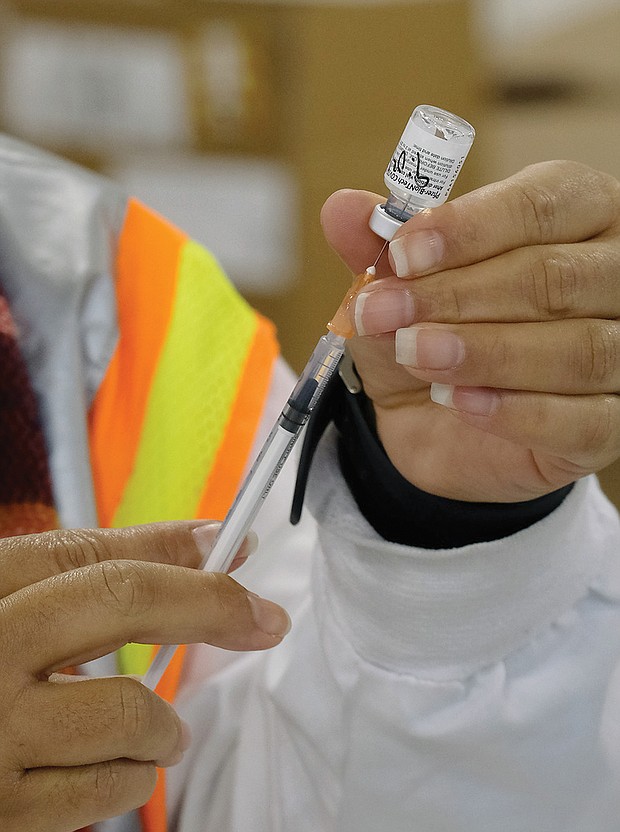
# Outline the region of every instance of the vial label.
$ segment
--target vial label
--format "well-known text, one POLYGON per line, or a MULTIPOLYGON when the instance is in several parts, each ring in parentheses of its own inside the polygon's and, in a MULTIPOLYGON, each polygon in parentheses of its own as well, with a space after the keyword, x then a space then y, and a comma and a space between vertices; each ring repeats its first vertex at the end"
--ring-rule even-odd
POLYGON ((388 165, 385 175, 386 182, 411 193, 419 194, 429 205, 440 204, 446 200, 467 155, 471 144, 447 140, 432 135, 416 125, 410 120, 388 165))

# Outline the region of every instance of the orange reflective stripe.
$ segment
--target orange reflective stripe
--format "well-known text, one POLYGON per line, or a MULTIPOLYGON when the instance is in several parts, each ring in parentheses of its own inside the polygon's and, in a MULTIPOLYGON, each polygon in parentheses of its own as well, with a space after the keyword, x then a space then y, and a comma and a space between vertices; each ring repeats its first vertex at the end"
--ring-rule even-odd
MULTIPOLYGON (((166 769, 158 769, 156 786, 153 794, 147 803, 139 811, 143 832, 167 832, 166 776, 166 769)), ((178 647, 165 673, 156 688, 156 692, 168 702, 173 702, 177 693, 181 678, 186 650, 186 646, 182 645, 178 647)))
POLYGON ((178 261, 186 236, 134 200, 130 200, 118 247, 116 290, 119 330, 119 341, 105 377, 96 395, 90 414, 91 458, 100 525, 110 526, 132 468, 139 444, 140 434, 152 379, 165 338, 174 302, 178 261), (119 420, 118 403, 123 402, 123 417, 119 420))
POLYGON ((158 769, 156 787, 149 801, 139 809, 139 814, 143 832, 167 832, 167 813, 166 804, 165 773, 165 769, 158 769))
MULTIPOLYGON (((156 693, 167 701, 171 703, 175 700, 181 680, 183 667, 187 646, 181 645, 176 649, 170 662, 163 676, 155 689, 156 693)), ((159 648, 155 648, 153 654, 154 656, 159 648)))
POLYGON ((278 351, 274 328, 271 322, 257 314, 257 326, 249 353, 241 376, 235 401, 231 410, 225 436, 219 448, 199 503, 197 516, 222 520, 233 501, 239 486, 257 430, 263 403, 267 396, 272 370, 278 351))

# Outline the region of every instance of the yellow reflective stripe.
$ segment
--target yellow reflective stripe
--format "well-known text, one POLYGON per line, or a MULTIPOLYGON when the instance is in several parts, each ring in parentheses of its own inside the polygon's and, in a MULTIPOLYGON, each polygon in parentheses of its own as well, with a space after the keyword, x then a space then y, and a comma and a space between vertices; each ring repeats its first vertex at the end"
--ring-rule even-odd
POLYGON ((257 325, 257 316, 226 279, 214 258, 198 244, 188 241, 182 248, 175 301, 168 331, 151 387, 134 467, 114 516, 113 525, 120 526, 166 519, 180 519, 194 516, 205 483, 225 431, 246 357, 257 325))
POLYGON ((152 645, 147 645, 136 643, 129 643, 122 646, 117 652, 117 665, 119 673, 125 675, 130 674, 142 676, 146 673, 154 654, 154 649, 152 645))

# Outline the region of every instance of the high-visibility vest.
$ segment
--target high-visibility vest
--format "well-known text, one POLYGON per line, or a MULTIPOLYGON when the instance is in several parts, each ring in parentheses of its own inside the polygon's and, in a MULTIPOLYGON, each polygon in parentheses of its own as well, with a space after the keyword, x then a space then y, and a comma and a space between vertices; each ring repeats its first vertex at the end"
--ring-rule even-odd
MULTIPOLYGON (((120 237, 115 278, 119 334, 117 346, 89 414, 91 461, 100 526, 111 527, 175 519, 204 518, 223 519, 240 484, 264 406, 278 349, 273 325, 254 310, 240 297, 210 253, 136 200, 130 200, 120 237)), ((144 832, 166 832, 165 773, 160 769, 155 795, 140 812, 144 832)), ((118 651, 121 672, 143 674, 153 655, 153 646, 131 644, 118 651)), ((156 691, 170 701, 174 698, 181 674, 184 650, 181 646, 156 691)))

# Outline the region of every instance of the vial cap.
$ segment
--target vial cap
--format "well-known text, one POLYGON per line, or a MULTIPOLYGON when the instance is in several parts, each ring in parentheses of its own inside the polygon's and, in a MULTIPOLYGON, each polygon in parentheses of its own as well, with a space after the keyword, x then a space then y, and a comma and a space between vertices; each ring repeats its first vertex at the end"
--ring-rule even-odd
POLYGON ((390 241, 398 229, 402 226, 402 222, 388 214, 385 209, 385 204, 375 206, 369 221, 369 226, 372 231, 385 240, 390 241))

